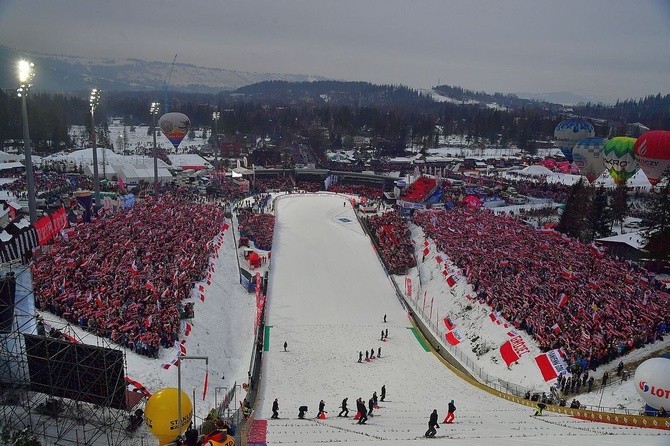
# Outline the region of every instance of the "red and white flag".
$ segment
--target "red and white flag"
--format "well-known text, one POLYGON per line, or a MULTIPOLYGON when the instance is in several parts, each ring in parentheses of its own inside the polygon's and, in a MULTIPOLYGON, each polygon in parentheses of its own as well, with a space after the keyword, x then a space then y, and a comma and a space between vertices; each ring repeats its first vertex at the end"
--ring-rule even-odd
POLYGON ((188 323, 184 321, 182 321, 181 326, 183 334, 186 336, 190 335, 192 328, 191 324, 188 323))
POLYGON ((130 270, 133 275, 136 276, 138 273, 139 272, 135 262, 133 260, 133 264, 132 262, 130 270))
POLYGON ((454 275, 449 275, 446 280, 448 286, 453 288, 457 283, 453 276, 454 275))
POLYGON ((462 335, 458 329, 454 329, 446 333, 445 337, 448 343, 453 346, 457 345, 462 341, 463 337, 462 335))
POLYGON ((511 338, 503 344, 500 348, 500 353, 507 366, 519 360, 522 355, 530 352, 530 350, 525 343, 522 336, 518 335, 511 338))
POLYGON ((443 320, 444 323, 447 329, 448 330, 450 331, 454 329, 455 327, 453 323, 451 321, 449 317, 445 317, 443 320))
POLYGON ((555 334, 560 333, 561 329, 559 325, 556 322, 551 328, 552 330, 555 334))
POLYGON ((535 360, 542 374, 545 381, 553 380, 561 374, 568 374, 568 369, 566 363, 561 353, 560 349, 555 349, 536 357, 535 360))
POLYGON ((568 279, 574 279, 575 276, 573 271, 570 269, 563 268, 562 271, 562 276, 568 279))
POLYGON ((502 358, 505 362, 507 366, 519 360, 520 356, 517 353, 513 348, 510 340, 504 343, 500 348, 500 353, 502 358))
POLYGON ((175 358, 170 361, 171 362, 163 363, 162 362, 161 367, 166 370, 170 368, 171 366, 175 365, 178 359, 176 358, 175 358))
POLYGON ((154 292, 156 291, 156 287, 149 281, 147 281, 145 287, 146 285, 146 288, 154 292))
POLYGON ((567 304, 568 298, 567 294, 563 293, 562 292, 559 296, 559 307, 563 307, 567 304))

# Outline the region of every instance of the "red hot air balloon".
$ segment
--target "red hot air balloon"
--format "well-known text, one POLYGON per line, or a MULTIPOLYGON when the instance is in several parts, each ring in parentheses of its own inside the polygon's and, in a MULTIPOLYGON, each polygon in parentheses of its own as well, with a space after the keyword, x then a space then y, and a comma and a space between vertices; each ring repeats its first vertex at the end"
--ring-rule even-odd
POLYGON ((646 175, 649 181, 652 185, 656 185, 660 180, 663 173, 670 165, 670 131, 662 130, 653 130, 643 133, 637 140, 634 147, 634 153, 638 160, 640 167, 646 175))

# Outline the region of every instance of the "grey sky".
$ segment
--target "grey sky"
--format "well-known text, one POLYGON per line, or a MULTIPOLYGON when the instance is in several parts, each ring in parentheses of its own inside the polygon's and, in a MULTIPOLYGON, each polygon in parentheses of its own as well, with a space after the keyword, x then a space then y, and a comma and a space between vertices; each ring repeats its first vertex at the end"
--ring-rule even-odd
POLYGON ((670 94, 670 0, 270 0, 0 0, 0 44, 27 51, 113 58, 132 58, 170 62, 177 53, 178 62, 240 71, 311 74, 346 80, 357 80, 428 88, 439 83, 490 92, 550 92, 565 91, 596 98, 637 98, 656 93, 670 94))

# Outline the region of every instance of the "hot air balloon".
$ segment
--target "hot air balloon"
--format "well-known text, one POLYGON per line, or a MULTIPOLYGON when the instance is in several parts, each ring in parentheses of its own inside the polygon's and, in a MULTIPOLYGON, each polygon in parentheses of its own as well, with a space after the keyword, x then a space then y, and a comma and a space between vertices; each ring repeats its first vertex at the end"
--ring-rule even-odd
POLYGON ((178 394, 179 390, 176 388, 164 388, 154 393, 149 399, 146 404, 145 411, 145 422, 149 431, 158 439, 161 446, 170 443, 187 429, 191 421, 193 413, 193 407, 190 399, 184 391, 181 391, 181 411, 179 410, 178 401, 178 394), (179 413, 182 417, 181 428, 180 433, 179 413))
POLYGON ((174 112, 163 114, 159 120, 159 126, 164 135, 167 137, 176 149, 187 134, 191 126, 190 119, 182 113, 174 112))
POLYGON ((634 146, 637 138, 627 137, 614 137, 605 144, 603 151, 605 166, 611 176, 617 184, 623 184, 637 172, 639 165, 634 153, 634 146))
POLYGON ((668 405, 670 390, 670 359, 663 357, 656 357, 645 361, 637 367, 634 377, 635 387, 639 394, 650 407, 654 409, 659 409, 668 405))
POLYGON ((646 175, 649 181, 652 185, 656 185, 659 181, 663 173, 670 165, 670 131, 658 130, 644 132, 637 140, 634 147, 634 153, 639 163, 640 167, 646 175))
POLYGON ((591 183, 601 175, 605 170, 603 150, 608 140, 604 138, 594 137, 582 139, 575 144, 572 154, 574 163, 579 169, 581 174, 585 176, 591 183))
POLYGON ((556 145, 560 148, 563 154, 570 163, 574 160, 572 154, 575 144, 582 139, 595 136, 595 131, 593 125, 584 119, 569 119, 561 122, 557 125, 554 131, 554 136, 556 141, 556 145))

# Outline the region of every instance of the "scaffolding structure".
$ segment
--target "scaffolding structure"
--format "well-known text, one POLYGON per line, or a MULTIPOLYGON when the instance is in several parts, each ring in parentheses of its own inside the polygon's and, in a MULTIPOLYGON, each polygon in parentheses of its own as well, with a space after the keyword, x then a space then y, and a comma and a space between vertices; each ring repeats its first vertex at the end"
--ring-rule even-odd
POLYGON ((13 299, 3 298, 0 307, 4 315, 11 311, 11 329, 6 322, 0 325, 0 429, 6 427, 12 432, 25 431, 37 436, 44 444, 63 445, 152 445, 156 442, 141 423, 129 428, 130 416, 143 407, 145 400, 144 395, 129 391, 126 381, 126 357, 124 349, 114 348, 108 340, 80 330, 76 331, 60 319, 47 313, 41 314, 35 309, 30 269, 18 263, 0 265, 0 292, 14 284, 13 299))

